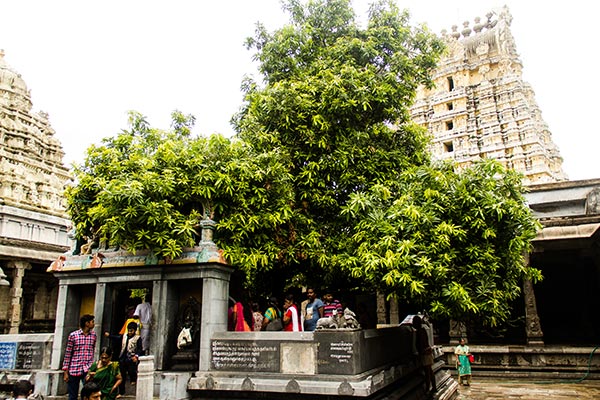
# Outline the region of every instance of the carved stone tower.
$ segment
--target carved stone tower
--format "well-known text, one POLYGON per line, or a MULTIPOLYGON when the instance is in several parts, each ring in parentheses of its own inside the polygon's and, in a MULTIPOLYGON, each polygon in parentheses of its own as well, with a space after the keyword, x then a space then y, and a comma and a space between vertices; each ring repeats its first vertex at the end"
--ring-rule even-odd
POLYGON ((64 154, 60 142, 54 137, 55 133, 49 123, 47 114, 41 112, 31 113, 32 104, 29 90, 20 75, 9 67, 4 60, 4 52, 0 49, 0 194, 3 204, 33 211, 37 211, 62 217, 66 216, 64 207, 62 203, 64 187, 70 178, 69 171, 62 163, 64 154))
POLYGON ((560 181, 567 179, 562 169, 562 159, 556 146, 553 142, 547 125, 543 120, 532 89, 522 78, 522 64, 517 54, 514 39, 510 31, 511 17, 507 6, 487 15, 487 20, 483 22, 477 17, 472 28, 465 21, 461 32, 455 24, 451 33, 441 32, 447 44, 447 50, 433 76, 435 85, 433 89, 419 88, 411 113, 413 121, 427 128, 432 136, 431 153, 434 159, 453 159, 459 166, 467 166, 479 158, 497 159, 506 167, 524 173, 526 184, 560 181))
POLYGON ((66 184, 71 178, 68 170, 63 164, 63 150, 50 125, 46 113, 33 113, 29 90, 21 76, 7 65, 4 59, 4 52, 0 49, 0 333, 16 334, 20 332, 53 332, 58 291, 57 280, 45 272, 46 265, 70 248, 67 227, 69 223, 63 202, 63 192, 66 184))

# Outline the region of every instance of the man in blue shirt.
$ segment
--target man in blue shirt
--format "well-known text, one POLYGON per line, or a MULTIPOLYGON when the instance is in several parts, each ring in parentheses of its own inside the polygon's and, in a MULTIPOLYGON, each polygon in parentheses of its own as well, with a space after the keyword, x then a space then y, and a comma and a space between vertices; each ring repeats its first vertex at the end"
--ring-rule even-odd
POLYGON ((304 331, 315 331, 318 319, 323 317, 323 313, 324 303, 317 297, 316 293, 313 288, 308 288, 307 293, 308 300, 309 302, 306 306, 305 312, 304 331))

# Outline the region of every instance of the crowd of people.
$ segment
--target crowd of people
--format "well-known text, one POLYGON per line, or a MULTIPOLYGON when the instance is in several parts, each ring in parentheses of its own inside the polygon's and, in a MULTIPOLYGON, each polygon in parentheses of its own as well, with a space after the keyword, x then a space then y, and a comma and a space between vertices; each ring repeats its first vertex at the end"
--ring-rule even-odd
POLYGON ((228 330, 233 331, 287 331, 291 332, 312 331, 316 329, 318 319, 343 314, 344 308, 341 302, 333 297, 333 293, 325 293, 320 299, 314 288, 307 288, 305 300, 298 304, 293 294, 287 294, 281 304, 276 297, 269 298, 262 313, 259 303, 250 301, 237 300, 230 296, 230 306, 228 310, 228 330))
MULTIPOLYGON (((94 360, 94 353, 97 340, 94 329, 95 325, 94 316, 87 314, 80 317, 80 329, 70 333, 68 337, 63 364, 64 380, 67 384, 69 400, 77 400, 82 382, 81 398, 115 400, 125 394, 126 380, 134 387, 137 379, 137 368, 140 356, 148 354, 149 340, 143 335, 144 325, 140 320, 140 314, 147 320, 149 325, 151 308, 147 306, 137 307, 134 313, 126 319, 123 329, 116 336, 105 331, 104 336, 121 342, 117 358, 111 347, 101 347, 99 360, 94 360), (144 308, 150 312, 139 311, 144 308)), ((291 332, 314 331, 322 318, 339 317, 344 314, 345 307, 340 301, 334 298, 332 293, 326 293, 320 298, 314 288, 307 288, 306 299, 298 305, 293 294, 286 295, 281 304, 276 297, 269 298, 262 313, 259 303, 255 302, 237 301, 231 296, 228 314, 228 329, 232 331, 284 331, 291 332)), ((434 362, 432 347, 420 316, 415 316, 412 320, 412 326, 416 332, 416 345, 425 377, 426 391, 435 392, 437 388, 432 366, 434 362)), ((455 350, 459 384, 471 385, 471 353, 463 338, 455 350)), ((31 387, 22 382, 14 388, 14 396, 31 395, 31 387)))
POLYGON ((148 353, 150 341, 146 341, 146 348, 144 348, 144 337, 140 335, 144 331, 137 311, 125 321, 125 329, 114 335, 104 331, 104 337, 119 341, 120 345, 117 360, 113 360, 113 351, 110 346, 102 347, 100 351, 100 356, 98 360, 94 360, 94 355, 97 339, 94 329, 95 325, 95 319, 93 315, 85 314, 80 319, 80 329, 72 332, 68 336, 62 368, 67 388, 69 400, 77 400, 80 394, 79 389, 84 382, 83 389, 88 391, 97 387, 100 394, 96 395, 96 390, 90 391, 84 398, 84 390, 81 391, 81 398, 115 400, 126 394, 126 381, 129 380, 130 387, 135 387, 137 379, 137 370, 140 356, 148 353))

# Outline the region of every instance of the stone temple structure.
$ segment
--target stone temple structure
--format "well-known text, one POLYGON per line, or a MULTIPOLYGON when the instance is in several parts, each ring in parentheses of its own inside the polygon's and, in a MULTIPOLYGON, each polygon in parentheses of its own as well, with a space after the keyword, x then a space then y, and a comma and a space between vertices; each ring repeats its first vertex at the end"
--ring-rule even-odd
MULTIPOLYGON (((130 289, 146 289, 155 319, 152 324, 150 354, 143 357, 135 398, 213 398, 218 391, 236 392, 241 398, 281 398, 281 392, 290 397, 368 397, 400 387, 406 399, 422 398, 421 377, 411 346, 413 339, 399 321, 404 311, 390 308, 389 317, 378 329, 307 333, 225 332, 229 279, 234 267, 226 264, 214 244, 208 223, 199 244, 169 264, 147 251, 130 254, 123 250, 92 250, 90 254, 73 255, 69 248, 68 220, 62 202, 62 191, 71 178, 62 163, 63 152, 44 113, 32 113, 31 96, 21 76, 7 65, 0 50, 0 331, 0 390, 6 390, 14 380, 24 378, 35 382, 36 392, 53 398, 66 392, 60 369, 68 333, 77 328, 79 315, 92 312, 96 317, 96 334, 117 329, 122 323, 122 312, 130 289), (178 348, 178 334, 185 328, 192 328, 193 340, 187 348, 178 348)), ((429 129, 433 136, 432 152, 435 158, 452 159, 465 166, 481 157, 494 158, 524 174, 530 186, 527 203, 543 225, 529 258, 532 265, 542 270, 546 280, 535 285, 524 282, 522 318, 517 335, 509 333, 495 343, 473 340, 470 345, 476 356, 474 367, 476 375, 578 378, 585 372, 600 380, 600 352, 595 354, 600 322, 593 315, 600 305, 600 179, 569 183, 561 169, 562 161, 528 85, 521 80, 521 66, 510 30, 510 16, 505 8, 472 26, 445 35, 449 50, 434 77, 438 87, 432 90, 420 89, 412 111, 414 119, 429 129)), ((453 367, 453 346, 441 335, 436 337, 435 366, 440 398, 451 398, 457 387, 445 370, 453 367)), ((455 333, 476 339, 472 332, 451 327, 447 335, 451 343, 455 333)))
POLYGON ((64 185, 71 180, 68 169, 62 163, 64 152, 49 123, 47 113, 33 112, 30 92, 21 76, 8 65, 4 58, 4 52, 0 49, 0 267, 3 275, 0 286, 0 332, 13 334, 27 332, 53 332, 58 289, 57 280, 45 272, 47 265, 70 247, 67 232, 68 221, 63 202, 64 185))
POLYGON ((434 89, 419 88, 411 113, 413 121, 427 128, 433 139, 430 150, 435 159, 452 159, 461 166, 467 166, 479 158, 497 159, 506 167, 524 173, 526 183, 543 183, 566 180, 566 176, 562 170, 562 159, 557 148, 553 142, 547 125, 543 120, 532 89, 522 78, 522 63, 517 53, 514 39, 510 30, 512 17, 505 7, 487 14, 487 20, 483 21, 478 17, 472 26, 464 21, 462 31, 455 25, 450 33, 441 32, 448 48, 433 76, 435 84, 434 89))

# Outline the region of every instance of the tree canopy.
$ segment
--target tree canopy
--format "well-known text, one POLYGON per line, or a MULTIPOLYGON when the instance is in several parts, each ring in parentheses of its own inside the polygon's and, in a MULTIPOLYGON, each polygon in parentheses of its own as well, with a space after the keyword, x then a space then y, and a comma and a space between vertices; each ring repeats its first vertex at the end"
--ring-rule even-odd
POLYGON ((518 295, 522 278, 538 279, 540 272, 525 265, 523 255, 538 228, 521 195, 523 188, 518 174, 504 170, 495 162, 485 162, 457 173, 450 164, 431 164, 427 150, 428 138, 425 131, 409 120, 409 108, 418 85, 431 85, 430 74, 443 50, 442 42, 425 27, 411 27, 408 15, 388 0, 373 3, 365 28, 359 25, 348 0, 283 1, 291 23, 271 33, 258 23, 255 35, 246 42, 259 64, 260 79, 243 81, 244 103, 233 121, 238 135, 231 140, 218 135, 194 138, 190 133, 195 118, 175 111, 171 131, 152 129, 141 115, 132 112, 128 130, 89 149, 85 163, 76 169, 77 185, 67 190, 68 207, 80 236, 99 235, 130 250, 149 249, 164 257, 174 258, 197 240, 197 224, 207 215, 217 222, 215 240, 229 262, 244 272, 250 287, 261 294, 286 284, 325 284, 338 279, 353 281, 366 289, 376 289, 428 310, 432 315, 456 318, 466 315, 483 316, 490 325, 508 318, 508 303, 518 295))
POLYGON ((343 249, 350 221, 340 213, 350 195, 376 184, 395 180, 398 172, 412 165, 421 165, 429 162, 424 131, 409 123, 408 108, 419 84, 431 84, 429 76, 443 48, 441 42, 424 28, 412 28, 408 23, 408 14, 399 10, 391 1, 378 2, 371 7, 366 28, 360 28, 348 0, 310 1, 304 6, 299 0, 285 2, 291 18, 290 24, 272 33, 259 24, 255 36, 248 40, 248 47, 255 50, 255 58, 260 64, 262 82, 245 81, 245 103, 234 122, 240 137, 260 152, 277 147, 288 158, 295 189, 294 208, 304 218, 303 223, 294 226, 300 241, 296 243, 296 258, 288 261, 306 275, 321 274, 339 275, 339 267, 332 263, 332 256, 343 249))
POLYGON ((193 246, 198 240, 198 224, 204 218, 218 218, 220 239, 229 244, 233 258, 236 262, 268 269, 278 251, 277 236, 260 232, 265 226, 270 228, 289 218, 292 188, 288 171, 278 154, 274 151, 255 154, 243 142, 235 141, 216 135, 206 138, 192 138, 189 133, 195 118, 175 112, 173 116, 173 129, 167 132, 151 128, 140 113, 130 113, 130 128, 111 138, 104 139, 102 146, 92 146, 88 149, 85 163, 75 169, 77 185, 67 189, 68 208, 79 236, 95 236, 99 239, 117 244, 129 250, 151 249, 159 256, 173 258, 181 254, 184 248, 193 246))
POLYGON ((496 161, 484 161, 457 173, 451 164, 411 167, 401 172, 393 188, 377 185, 364 192, 354 194, 342 212, 358 222, 353 227, 351 238, 353 253, 340 254, 340 262, 350 274, 387 293, 391 293, 437 316, 462 319, 466 314, 493 326, 510 317, 510 304, 519 296, 521 279, 541 280, 540 271, 527 266, 524 257, 539 227, 524 201, 520 174, 504 169, 496 161))

